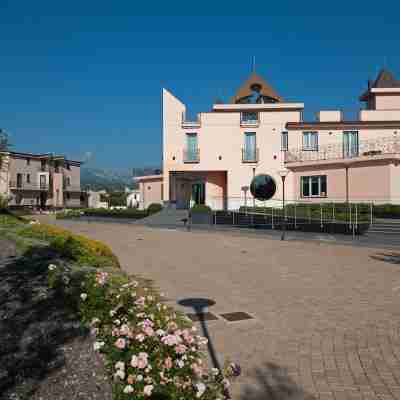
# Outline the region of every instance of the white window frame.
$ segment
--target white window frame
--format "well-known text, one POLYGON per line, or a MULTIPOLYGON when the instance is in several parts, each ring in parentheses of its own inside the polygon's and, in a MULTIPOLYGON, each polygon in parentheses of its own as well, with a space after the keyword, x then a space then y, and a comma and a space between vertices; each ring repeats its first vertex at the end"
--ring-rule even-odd
POLYGON ((303 131, 302 142, 302 150, 305 151, 318 151, 318 148, 319 136, 317 131, 305 131, 304 133, 303 131))
POLYGON ((300 179, 300 194, 302 198, 326 198, 327 196, 327 175, 314 175, 310 176, 301 176, 300 179), (318 178, 318 194, 313 196, 312 191, 312 178, 318 178), (309 190, 309 195, 305 195, 303 191, 303 184, 304 180, 308 180, 309 190), (325 178, 326 193, 321 191, 322 184, 321 182, 322 178, 325 178))

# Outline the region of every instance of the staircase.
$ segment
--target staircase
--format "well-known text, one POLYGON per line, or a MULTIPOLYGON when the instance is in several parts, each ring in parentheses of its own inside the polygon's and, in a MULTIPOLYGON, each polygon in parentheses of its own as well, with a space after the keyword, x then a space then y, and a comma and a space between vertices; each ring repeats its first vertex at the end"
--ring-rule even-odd
POLYGON ((158 213, 149 216, 136 222, 141 225, 156 227, 172 228, 183 227, 184 223, 182 219, 188 218, 188 210, 178 210, 171 207, 167 207, 158 213))

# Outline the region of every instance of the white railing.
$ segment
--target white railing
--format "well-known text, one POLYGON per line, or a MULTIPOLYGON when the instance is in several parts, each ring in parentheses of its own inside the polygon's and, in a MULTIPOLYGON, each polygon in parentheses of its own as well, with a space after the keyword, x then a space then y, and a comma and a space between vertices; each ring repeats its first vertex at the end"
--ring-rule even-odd
POLYGON ((394 154, 400 154, 400 138, 396 136, 386 137, 370 140, 360 141, 357 146, 346 147, 341 143, 319 146, 317 150, 313 151, 303 150, 302 148, 290 149, 285 152, 285 162, 287 163, 313 161, 344 159, 360 157, 367 157, 394 154))

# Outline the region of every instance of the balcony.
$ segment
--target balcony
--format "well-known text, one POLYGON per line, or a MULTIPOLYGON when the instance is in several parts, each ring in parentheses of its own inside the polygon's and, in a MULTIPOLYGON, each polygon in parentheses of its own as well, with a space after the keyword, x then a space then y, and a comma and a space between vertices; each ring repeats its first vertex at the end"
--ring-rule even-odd
POLYGON ((191 150, 185 149, 183 152, 183 159, 184 163, 199 163, 200 161, 200 151, 197 147, 197 149, 189 149, 191 150))
POLYGON ((182 113, 182 124, 181 122, 182 128, 194 129, 192 128, 200 128, 201 126, 201 124, 200 115, 197 116, 197 120, 193 121, 190 121, 186 119, 186 117, 185 113, 182 113))
POLYGON ((48 191, 49 189, 49 184, 40 183, 36 182, 32 182, 28 183, 26 182, 10 181, 10 185, 9 185, 11 190, 16 190, 37 191, 48 191))
POLYGON ((245 163, 258 163, 259 159, 259 148, 252 148, 250 149, 245 147, 243 148, 242 149, 242 162, 245 163))
POLYGON ((383 137, 378 139, 359 141, 358 145, 346 147, 341 143, 319 146, 316 151, 312 151, 301 149, 290 149, 285 152, 285 164, 296 163, 302 163, 335 160, 341 160, 356 159, 363 160, 380 157, 387 158, 387 156, 393 155, 400 156, 400 138, 393 136, 391 137, 383 137))
POLYGON ((250 128, 255 128, 259 127, 260 123, 259 119, 241 119, 240 124, 241 127, 250 128))

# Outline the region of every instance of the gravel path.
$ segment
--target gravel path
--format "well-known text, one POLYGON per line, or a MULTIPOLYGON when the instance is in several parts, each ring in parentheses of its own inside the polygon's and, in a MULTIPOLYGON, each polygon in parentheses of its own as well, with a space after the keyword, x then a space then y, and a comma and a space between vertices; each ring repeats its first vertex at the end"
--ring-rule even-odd
POLYGON ((47 265, 55 260, 44 247, 32 248, 22 256, 18 255, 14 244, 10 241, 0 238, 0 400, 22 400, 26 399, 43 400, 92 399, 111 400, 111 388, 105 377, 101 361, 92 349, 92 338, 81 328, 77 317, 52 290, 48 290, 47 281, 47 265))

